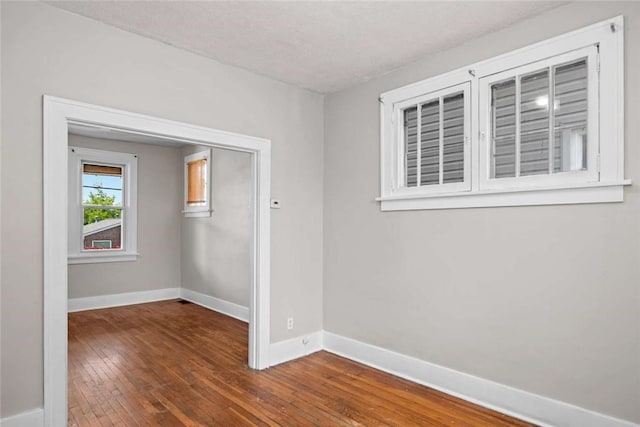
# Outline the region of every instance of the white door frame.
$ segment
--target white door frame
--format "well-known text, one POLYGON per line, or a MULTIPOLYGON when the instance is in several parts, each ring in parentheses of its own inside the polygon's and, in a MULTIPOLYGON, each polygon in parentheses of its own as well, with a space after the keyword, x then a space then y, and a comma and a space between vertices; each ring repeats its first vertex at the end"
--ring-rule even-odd
POLYGON ((125 111, 93 105, 45 95, 43 99, 43 140, 44 238, 43 242, 44 258, 44 410, 45 426, 62 426, 67 424, 67 234, 68 223, 67 216, 68 179, 67 174, 69 124, 104 127, 135 134, 251 153, 254 189, 252 265, 253 269, 249 308, 249 367, 256 369, 264 369, 268 367, 270 312, 270 201, 271 147, 270 140, 242 135, 125 111))

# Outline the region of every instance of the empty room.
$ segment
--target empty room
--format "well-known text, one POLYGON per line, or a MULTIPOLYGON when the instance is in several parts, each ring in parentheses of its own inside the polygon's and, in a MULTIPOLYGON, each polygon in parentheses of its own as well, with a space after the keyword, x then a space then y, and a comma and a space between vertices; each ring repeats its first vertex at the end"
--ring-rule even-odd
POLYGON ((299 1, 0 1, 0 239, 0 427, 309 425, 639 427, 640 423, 640 190, 640 2, 557 1, 299 1))

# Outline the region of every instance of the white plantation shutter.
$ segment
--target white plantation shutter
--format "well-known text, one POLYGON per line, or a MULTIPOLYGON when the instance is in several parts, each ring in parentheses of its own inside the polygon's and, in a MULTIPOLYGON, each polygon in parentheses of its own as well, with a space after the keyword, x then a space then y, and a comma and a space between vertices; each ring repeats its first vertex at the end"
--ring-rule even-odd
POLYGON ((571 62, 546 68, 491 84, 491 132, 492 136, 491 169, 491 178, 503 178, 566 172, 586 169, 587 149, 586 140, 587 134, 588 101, 587 58, 582 58, 571 62))
POLYGON ((404 109, 402 114, 404 127, 404 150, 405 156, 404 179, 406 187, 429 186, 464 182, 465 174, 465 135, 466 129, 465 118, 468 113, 465 109, 464 91, 451 94, 445 94, 418 104, 404 109))

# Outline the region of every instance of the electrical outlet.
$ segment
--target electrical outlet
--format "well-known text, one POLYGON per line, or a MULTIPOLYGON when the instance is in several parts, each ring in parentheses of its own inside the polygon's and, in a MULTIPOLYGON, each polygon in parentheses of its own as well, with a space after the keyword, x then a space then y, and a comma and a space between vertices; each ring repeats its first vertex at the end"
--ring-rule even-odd
POLYGON ((291 317, 287 319, 287 328, 288 330, 292 330, 294 326, 294 319, 291 317))

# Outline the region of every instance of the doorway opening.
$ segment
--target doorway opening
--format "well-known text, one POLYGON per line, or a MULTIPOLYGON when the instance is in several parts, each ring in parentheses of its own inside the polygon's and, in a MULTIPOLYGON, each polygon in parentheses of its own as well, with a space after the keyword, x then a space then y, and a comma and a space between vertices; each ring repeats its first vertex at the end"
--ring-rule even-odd
POLYGON ((270 140, 242 135, 144 115, 52 97, 45 96, 43 117, 44 165, 44 370, 45 377, 44 398, 45 425, 67 425, 67 322, 68 274, 67 269, 68 247, 68 228, 67 207, 69 194, 68 187, 68 159, 69 133, 82 131, 97 136, 113 135, 126 136, 125 140, 137 140, 152 144, 172 144, 195 145, 250 153, 251 159, 252 197, 251 232, 251 284, 249 288, 249 314, 248 366, 254 369, 268 368, 270 264, 270 140))

